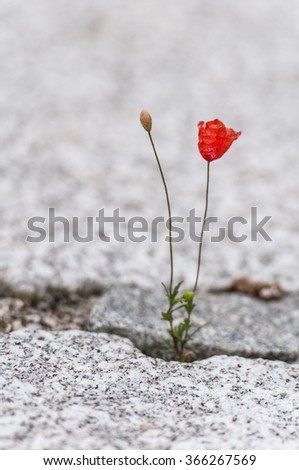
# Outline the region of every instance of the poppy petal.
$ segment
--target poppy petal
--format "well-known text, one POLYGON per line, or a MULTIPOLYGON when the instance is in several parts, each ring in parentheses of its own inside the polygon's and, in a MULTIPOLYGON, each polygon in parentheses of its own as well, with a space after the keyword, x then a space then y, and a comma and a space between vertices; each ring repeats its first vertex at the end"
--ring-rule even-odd
POLYGON ((221 158, 227 151, 235 140, 241 135, 241 132, 235 132, 233 129, 227 128, 220 120, 216 119, 215 120, 206 122, 202 121, 198 122, 198 147, 199 151, 203 158, 208 161, 212 161, 221 158))

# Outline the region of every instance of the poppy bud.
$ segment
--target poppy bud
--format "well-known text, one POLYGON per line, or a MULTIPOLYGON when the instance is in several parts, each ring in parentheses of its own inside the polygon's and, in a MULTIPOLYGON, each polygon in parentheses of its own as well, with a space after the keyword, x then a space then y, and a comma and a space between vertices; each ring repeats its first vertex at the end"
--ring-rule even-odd
POLYGON ((150 132, 152 128, 152 120, 151 116, 148 112, 143 110, 140 114, 140 121, 144 129, 148 132, 150 132))
POLYGON ((182 297, 186 300, 192 300, 194 297, 195 293, 193 291, 189 291, 185 293, 184 293, 182 297))

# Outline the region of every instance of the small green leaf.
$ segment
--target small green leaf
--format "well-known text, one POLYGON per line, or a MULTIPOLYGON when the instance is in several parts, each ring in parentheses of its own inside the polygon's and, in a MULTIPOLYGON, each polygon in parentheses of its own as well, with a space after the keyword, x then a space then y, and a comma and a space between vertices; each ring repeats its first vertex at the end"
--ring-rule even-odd
POLYGON ((162 312, 161 315, 163 320, 169 321, 170 319, 169 314, 167 313, 162 312))
POLYGON ((164 289, 166 295, 169 300, 170 297, 170 292, 169 290, 163 282, 161 283, 164 289))
POLYGON ((174 288, 172 294, 173 299, 176 299, 177 296, 181 285, 182 285, 183 281, 179 282, 174 288))

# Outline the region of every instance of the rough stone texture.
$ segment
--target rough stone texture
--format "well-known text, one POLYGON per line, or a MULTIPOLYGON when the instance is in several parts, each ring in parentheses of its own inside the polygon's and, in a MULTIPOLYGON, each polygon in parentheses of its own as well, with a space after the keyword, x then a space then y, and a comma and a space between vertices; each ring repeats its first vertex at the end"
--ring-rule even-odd
MULTIPOLYGON (((195 336, 191 348, 197 357, 207 357, 214 354, 221 354, 238 355, 248 357, 262 357, 272 359, 279 359, 292 362, 299 360, 299 295, 288 295, 278 301, 265 302, 251 298, 241 294, 213 294, 204 292, 196 297, 198 306, 194 311, 192 320, 195 327, 206 324, 195 336)), ((161 320, 161 310, 166 308, 167 304, 166 297, 162 297, 162 290, 155 292, 134 286, 114 286, 105 293, 98 301, 92 311, 88 328, 93 331, 100 331, 119 334, 129 338, 143 351, 148 354, 160 357, 168 357, 164 341, 166 337, 167 323, 161 320)))
POLYGON ((0 412, 0 448, 5 449, 155 449, 215 449, 219 448, 284 449, 299 449, 299 390, 298 386, 299 366, 278 362, 219 356, 190 364, 183 364, 146 357, 135 348, 129 340, 105 334, 74 332, 51 332, 23 330, 7 336, 1 336, 0 412))
MULTIPOLYGON (((260 213, 274 216, 268 227, 273 243, 264 242, 233 244, 227 240, 205 249, 201 279, 208 285, 243 273, 262 280, 278 278, 288 288, 299 289, 296 259, 299 255, 297 206, 299 197, 298 175, 298 76, 299 4, 297 0, 253 0, 244 7, 243 2, 210 0, 199 1, 115 0, 111 3, 95 0, 52 0, 48 2, 37 0, 2 0, 0 7, 0 59, 2 66, 0 78, 0 111, 1 173, 0 196, 1 227, 0 242, 0 271, 10 282, 28 289, 35 285, 64 284, 72 288, 88 278, 107 285, 116 280, 152 287, 168 277, 168 248, 163 241, 163 230, 158 243, 104 243, 97 239, 92 243, 63 243, 58 223, 56 243, 26 243, 28 218, 37 215, 47 218, 48 207, 55 207, 58 215, 79 217, 82 224, 80 234, 85 235, 85 216, 97 216, 97 210, 105 207, 108 216, 118 206, 123 216, 142 215, 149 219, 166 214, 165 200, 157 169, 147 137, 138 120, 140 108, 148 108, 153 114, 153 132, 167 176, 175 215, 186 216, 191 208, 196 207, 200 216, 203 209, 205 163, 198 155, 196 140, 196 124, 199 119, 219 118, 243 134, 227 155, 212 166, 210 215, 219 216, 222 224, 235 215, 249 217, 251 206, 257 205, 260 213)), ((188 240, 175 246, 177 277, 193 282, 197 247, 188 240)))
MULTIPOLYGON (((17 290, 26 293, 62 285, 73 291, 85 283, 119 287, 113 299, 105 297, 94 311, 90 327, 98 329, 120 328, 127 334, 134 332, 136 343, 146 336, 152 346, 162 331, 153 292, 160 290, 160 282, 168 279, 168 249, 161 226, 157 243, 105 243, 96 237, 91 243, 63 242, 60 222, 55 243, 27 243, 27 220, 33 216, 48 217, 48 207, 55 207, 57 215, 80 218, 80 236, 85 234, 87 216, 95 216, 103 206, 108 216, 119 206, 122 216, 145 216, 149 221, 166 213, 165 198, 149 142, 138 120, 140 108, 148 108, 153 116, 153 132, 168 180, 174 215, 185 217, 194 206, 202 215, 206 164, 198 155, 196 143, 196 122, 217 117, 244 134, 225 157, 212 165, 210 215, 219 217, 221 226, 234 215, 250 217, 250 206, 258 206, 258 217, 273 215, 267 229, 274 242, 232 243, 226 239, 205 248, 200 283, 206 287, 215 286, 242 274, 258 280, 279 280, 287 290, 299 290, 297 263, 299 254, 297 209, 299 193, 298 73, 299 7, 298 0, 253 0, 245 6, 236 0, 141 1, 55 0, 2 0, 0 6, 0 128, 1 158, 0 211, 1 215, 0 266, 1 295, 8 297, 17 290), (131 283, 137 286, 131 290, 120 286, 131 283), (149 313, 140 326, 140 313, 149 313)), ((258 360, 216 357, 187 366, 144 357, 127 340, 96 333, 49 333, 27 330, 1 339, 10 355, 4 355, 0 377, 3 412, 0 416, 0 437, 3 448, 116 448, 145 447, 186 448, 214 447, 298 448, 297 366, 258 360)), ((197 339, 209 354, 217 351, 295 360, 298 355, 298 297, 297 293, 276 304, 263 304, 242 296, 212 296, 204 294, 197 321, 212 320, 197 339)), ((188 239, 175 245, 175 277, 193 285, 198 245, 188 239)), ((12 303, 3 302, 3 317, 11 314, 12 303)))

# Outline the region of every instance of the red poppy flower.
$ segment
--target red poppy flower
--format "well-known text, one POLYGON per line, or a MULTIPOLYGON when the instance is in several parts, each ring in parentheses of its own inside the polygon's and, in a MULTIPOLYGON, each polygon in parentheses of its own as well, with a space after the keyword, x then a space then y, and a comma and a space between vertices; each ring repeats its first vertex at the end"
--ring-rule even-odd
POLYGON ((241 132, 235 132, 233 129, 227 128, 220 120, 216 119, 208 122, 200 121, 198 124, 198 148, 200 153, 204 159, 210 162, 217 159, 221 158, 224 154, 230 147, 235 140, 241 135, 241 132))

